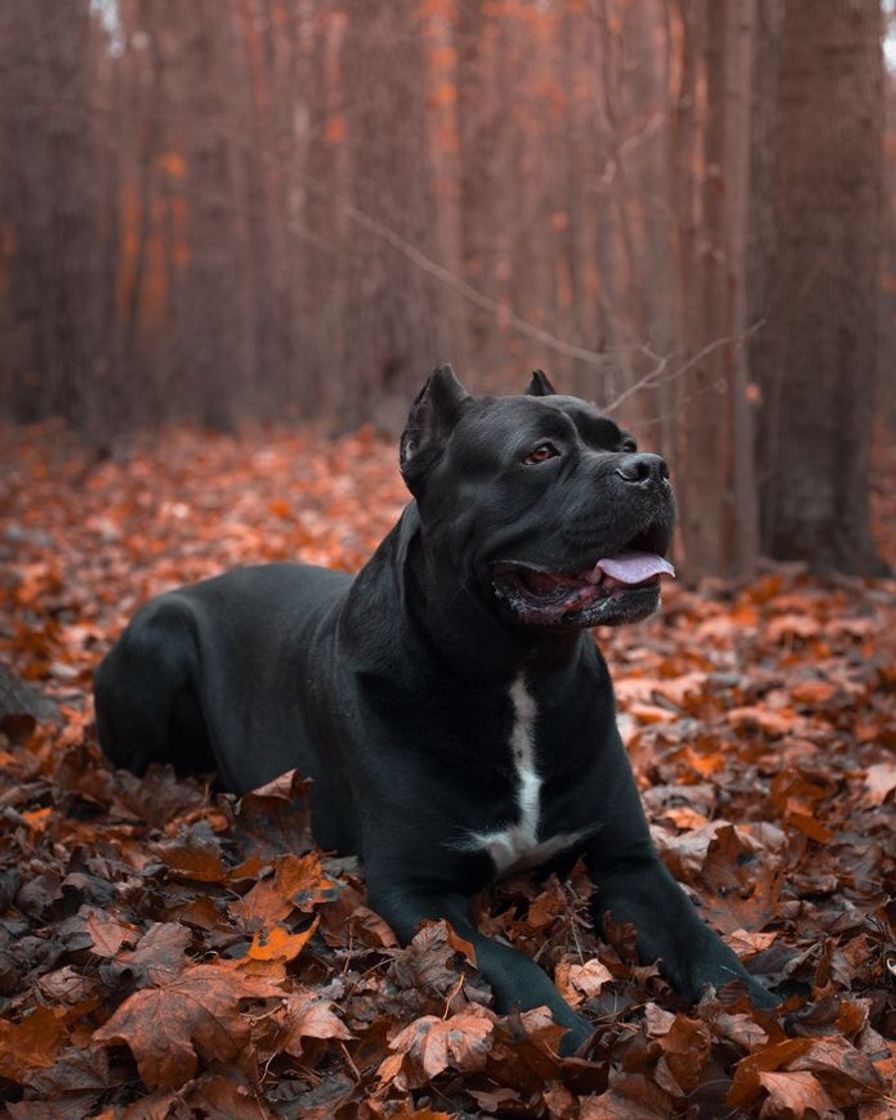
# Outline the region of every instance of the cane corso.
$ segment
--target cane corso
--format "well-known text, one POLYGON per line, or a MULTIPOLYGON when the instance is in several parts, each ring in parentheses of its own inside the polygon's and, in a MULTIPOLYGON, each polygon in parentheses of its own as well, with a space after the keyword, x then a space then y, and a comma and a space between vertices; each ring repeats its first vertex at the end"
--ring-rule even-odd
POLYGON ((225 787, 241 794, 294 767, 311 779, 314 838, 322 849, 358 854, 364 864, 370 903, 406 944, 423 919, 447 919, 472 946, 499 1010, 547 1005, 566 1032, 563 1051, 572 1053, 590 1037, 592 1025, 568 1006, 541 968, 519 952, 479 933, 470 919, 469 900, 498 875, 539 865, 564 871, 582 856, 595 883, 594 917, 634 923, 641 960, 655 961, 676 990, 696 1002, 705 986, 740 980, 757 1006, 778 1003, 710 929, 656 856, 616 722, 612 681, 588 628, 637 622, 658 608, 675 506, 665 461, 656 454, 640 453, 630 435, 582 399, 558 394, 538 371, 524 395, 477 399, 467 394, 448 365, 433 372, 413 405, 400 444, 400 469, 413 499, 357 577, 296 563, 248 567, 163 595, 140 610, 99 668, 94 685, 100 741, 110 761, 140 774, 153 762, 172 762, 182 771, 216 769, 225 787))

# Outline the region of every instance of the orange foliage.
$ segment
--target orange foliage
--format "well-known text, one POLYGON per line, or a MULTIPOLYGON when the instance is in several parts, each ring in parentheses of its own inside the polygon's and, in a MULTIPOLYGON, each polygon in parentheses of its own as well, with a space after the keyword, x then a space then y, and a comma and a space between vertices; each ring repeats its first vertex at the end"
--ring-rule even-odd
POLYGON ((838 1116, 869 1120, 887 1115, 886 1085, 896 1071, 895 912, 884 885, 896 875, 896 583, 819 580, 786 569, 738 589, 670 590, 662 617, 600 636, 617 682, 621 717, 659 851, 735 950, 787 994, 783 1016, 755 1011, 734 992, 709 993, 697 1007, 684 1007, 650 967, 634 964, 630 928, 593 929, 586 916, 591 885, 579 868, 567 882, 508 879, 481 901, 480 926, 539 960, 598 1031, 588 1060, 557 1057, 558 1030, 542 1010, 502 1017, 491 1011, 472 948, 443 923, 428 924, 404 950, 366 905, 358 867, 311 849, 305 783, 289 774, 238 802, 156 769, 142 779, 110 770, 98 755, 88 696, 92 669, 128 616, 149 596, 236 564, 296 558, 355 570, 393 522, 405 499, 392 448, 366 431, 334 443, 312 434, 247 434, 241 441, 178 431, 111 457, 93 456, 57 427, 0 433, 5 475, 0 477, 3 653, 16 669, 60 702, 58 721, 11 716, 0 721, 3 830, 0 845, 0 1083, 16 1117, 225 1117, 514 1115, 576 1120, 603 1117, 684 1118, 699 1100, 705 1116, 838 1116))

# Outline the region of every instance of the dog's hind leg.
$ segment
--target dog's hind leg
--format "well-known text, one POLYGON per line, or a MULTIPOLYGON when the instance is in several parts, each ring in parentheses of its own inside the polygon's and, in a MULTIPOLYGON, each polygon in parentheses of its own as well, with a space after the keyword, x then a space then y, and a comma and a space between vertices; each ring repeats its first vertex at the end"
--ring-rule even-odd
POLYGON ((152 762, 172 762, 181 773, 214 768, 208 733, 194 687, 196 664, 195 644, 179 604, 163 599, 144 608, 133 620, 98 668, 93 680, 99 743, 112 764, 142 775, 152 762))

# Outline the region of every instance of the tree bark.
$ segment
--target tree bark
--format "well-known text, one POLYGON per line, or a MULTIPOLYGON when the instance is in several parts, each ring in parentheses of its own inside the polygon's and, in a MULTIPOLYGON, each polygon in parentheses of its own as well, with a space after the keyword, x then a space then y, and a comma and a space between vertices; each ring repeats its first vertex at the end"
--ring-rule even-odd
POLYGON ((346 374, 341 418, 348 426, 369 420, 388 397, 409 400, 432 365, 439 360, 436 348, 437 294, 433 279, 422 273, 390 237, 396 237, 431 258, 434 254, 434 203, 430 171, 425 158, 427 121, 423 99, 417 95, 424 85, 421 9, 393 0, 372 4, 365 0, 352 0, 344 6, 348 17, 342 55, 344 95, 351 111, 346 123, 348 171, 345 213, 351 258, 347 280, 342 367, 346 374))
POLYGON ((5 127, 8 221, 17 248, 12 260, 13 362, 20 366, 20 378, 12 393, 15 414, 26 421, 45 415, 61 415, 93 436, 98 435, 105 392, 101 352, 104 336, 102 285, 94 127, 86 106, 93 67, 92 37, 95 32, 88 0, 73 0, 60 8, 46 0, 16 0, 3 15, 5 73, 0 78, 0 90, 14 106, 5 127), (26 102, 36 89, 59 102, 56 113, 36 113, 26 102))
POLYGON ((700 0, 702 11, 694 4, 680 3, 684 51, 682 103, 677 124, 679 142, 688 146, 677 157, 679 212, 683 342, 687 375, 679 381, 679 419, 682 431, 677 464, 685 568, 691 580, 707 575, 744 579, 754 571, 757 557, 757 516, 753 462, 752 414, 747 391, 747 370, 744 346, 747 329, 746 268, 752 56, 756 0, 700 0), (692 102, 697 93, 696 44, 701 43, 706 96, 702 125, 702 180, 698 198, 688 180, 695 122, 692 102), (694 206, 699 203, 700 222, 694 225, 694 206))
POLYGON ((882 570, 870 536, 868 495, 872 400, 877 339, 877 272, 881 227, 883 71, 880 40, 881 12, 879 0, 786 0, 780 39, 773 179, 775 247, 765 312, 767 333, 759 370, 763 399, 760 446, 762 547, 767 554, 781 560, 806 560, 814 570, 869 574, 882 570))
POLYGON ((193 0, 184 33, 187 37, 183 63, 182 112, 202 122, 190 128, 188 155, 190 182, 188 209, 189 277, 188 335, 184 339, 184 382, 189 385, 197 419, 212 430, 231 431, 247 410, 251 376, 251 346, 243 273, 246 263, 244 230, 237 211, 238 185, 234 144, 228 127, 234 116, 234 64, 235 10, 229 6, 219 11, 213 0, 193 0))

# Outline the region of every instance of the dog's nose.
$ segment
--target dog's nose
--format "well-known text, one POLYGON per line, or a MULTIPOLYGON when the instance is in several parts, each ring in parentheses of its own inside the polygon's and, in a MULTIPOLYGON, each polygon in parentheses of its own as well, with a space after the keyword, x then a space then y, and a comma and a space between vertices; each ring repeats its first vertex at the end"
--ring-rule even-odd
POLYGON ((658 455, 649 453, 627 454, 619 463, 616 468, 616 473, 626 482, 644 485, 652 485, 668 479, 669 475, 668 467, 664 459, 658 455))

